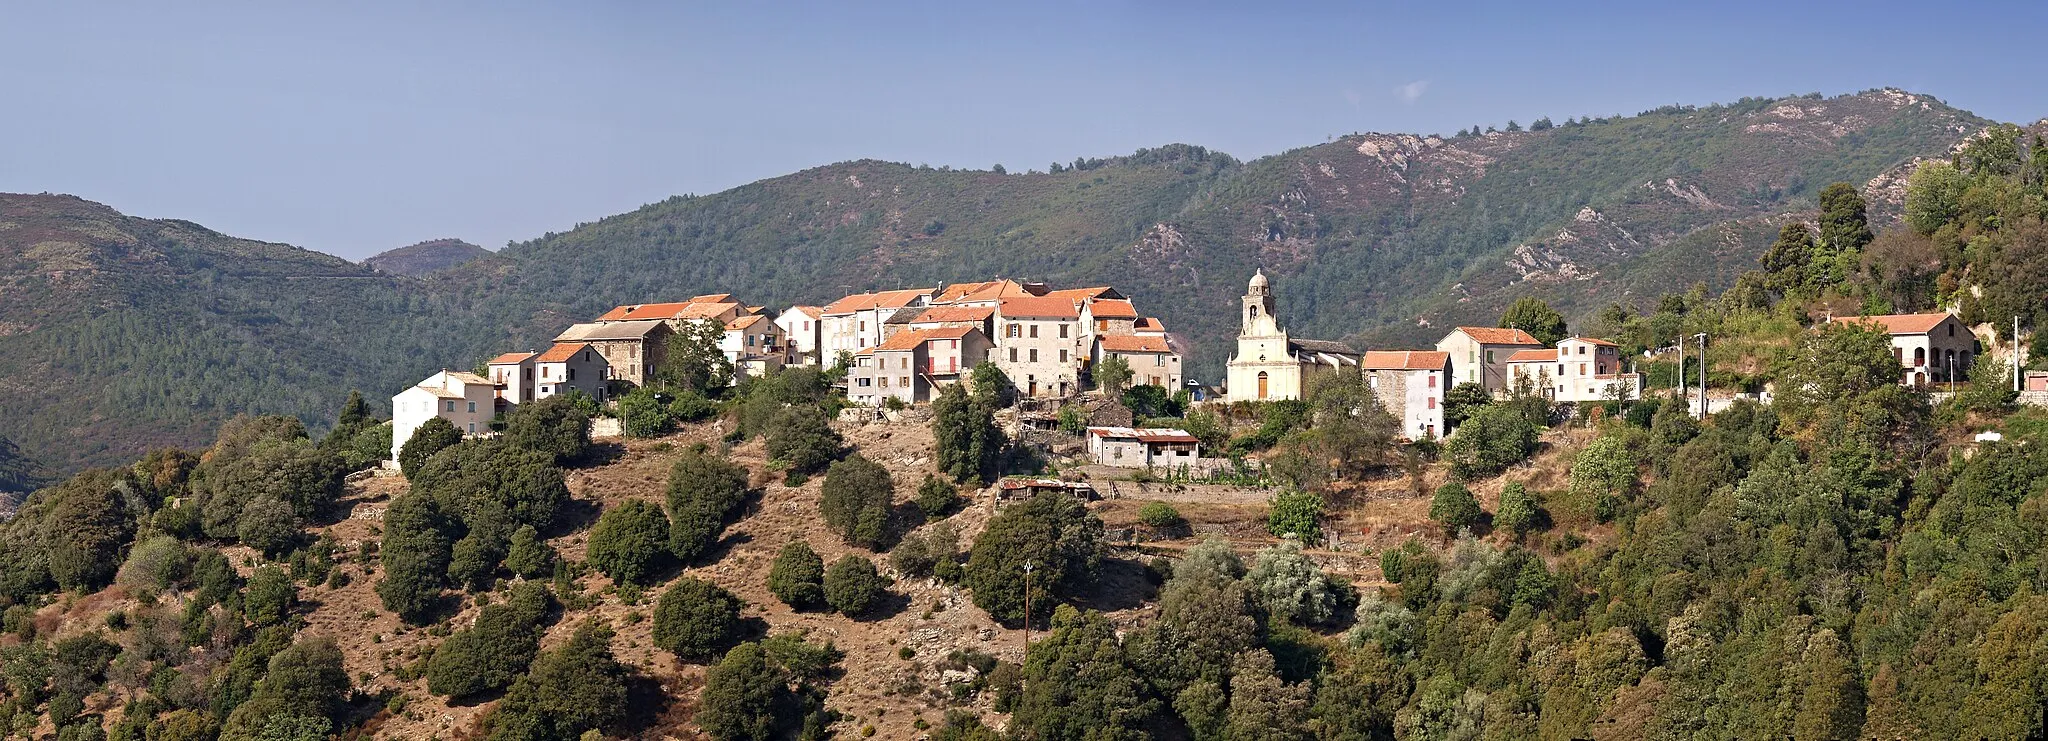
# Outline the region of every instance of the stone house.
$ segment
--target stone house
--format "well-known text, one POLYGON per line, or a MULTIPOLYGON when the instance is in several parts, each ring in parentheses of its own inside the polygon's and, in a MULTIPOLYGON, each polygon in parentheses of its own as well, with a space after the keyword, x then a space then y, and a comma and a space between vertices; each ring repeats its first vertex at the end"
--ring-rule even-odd
POLYGON ((1080 378, 1084 355, 1090 349, 1084 343, 1079 311, 1074 301, 1051 296, 1039 297, 1002 298, 993 319, 998 333, 994 339, 995 361, 1006 373, 1022 396, 1037 398, 1059 398, 1078 393, 1081 388, 1080 378))
POLYGON ((1439 351, 1368 351, 1362 356, 1361 367, 1365 382, 1377 401, 1401 423, 1402 436, 1411 440, 1440 439, 1448 432, 1444 417, 1444 406, 1451 372, 1448 353, 1439 351))
POLYGON ((856 354, 848 375, 847 390, 849 401, 876 407, 891 397, 907 404, 928 402, 938 388, 958 382, 990 352, 991 344, 978 329, 971 327, 946 327, 926 330, 908 330, 897 333, 879 345, 856 354))
POLYGON ((1968 380, 1971 368, 1981 348, 1973 331, 1953 315, 1945 313, 1837 317, 1834 321, 1854 323, 1879 329, 1890 336, 1893 352, 1902 369, 1902 384, 1910 386, 1923 386, 1929 383, 1968 380))
POLYGON ((1509 379, 1508 357, 1523 350, 1543 349, 1543 344, 1523 330, 1511 328, 1473 327, 1457 327, 1436 344, 1436 351, 1448 352, 1452 366, 1452 384, 1478 383, 1491 393, 1498 395, 1508 390, 1509 379))
POLYGON ((636 386, 645 385, 654 375, 666 356, 667 342, 677 333, 666 320, 629 320, 602 324, 596 323, 573 325, 555 338, 556 343, 585 343, 602 356, 609 370, 607 378, 636 386))
POLYGON ((1110 357, 1119 357, 1127 363, 1132 373, 1131 384, 1136 385, 1150 385, 1163 387, 1170 394, 1178 390, 1182 384, 1181 357, 1163 336, 1117 335, 1097 336, 1095 346, 1095 360, 1097 364, 1110 357))

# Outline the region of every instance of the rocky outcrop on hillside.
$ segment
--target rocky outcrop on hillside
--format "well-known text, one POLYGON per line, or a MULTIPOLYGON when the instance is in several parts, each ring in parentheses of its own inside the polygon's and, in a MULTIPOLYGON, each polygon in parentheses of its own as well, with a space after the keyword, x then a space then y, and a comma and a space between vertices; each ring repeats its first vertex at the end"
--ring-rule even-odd
POLYGON ((440 272, 492 255, 490 251, 476 245, 457 239, 435 239, 384 252, 363 260, 364 264, 373 269, 390 274, 416 277, 440 272))

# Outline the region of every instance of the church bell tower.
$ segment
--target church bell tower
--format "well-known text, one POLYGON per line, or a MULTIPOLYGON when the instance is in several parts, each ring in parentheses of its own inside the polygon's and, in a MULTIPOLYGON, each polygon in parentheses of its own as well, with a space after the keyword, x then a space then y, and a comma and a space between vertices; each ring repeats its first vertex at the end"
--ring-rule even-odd
POLYGON ((1274 312, 1275 300, 1270 290, 1268 279, 1258 270, 1250 280, 1247 294, 1242 298, 1243 308, 1241 337, 1278 336, 1280 332, 1274 312))

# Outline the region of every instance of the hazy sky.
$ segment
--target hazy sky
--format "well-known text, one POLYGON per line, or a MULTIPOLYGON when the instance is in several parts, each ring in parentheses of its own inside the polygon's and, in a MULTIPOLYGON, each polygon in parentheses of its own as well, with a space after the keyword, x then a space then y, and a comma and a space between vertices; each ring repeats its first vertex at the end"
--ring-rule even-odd
POLYGON ((2030 121, 2048 114, 2048 80, 2036 60, 2048 4, 1723 2, 1590 4, 1507 2, 1346 3, 1032 2, 997 11, 962 2, 787 5, 764 3, 396 3, 196 2, 79 3, 0 0, 0 191, 72 193, 141 216, 186 218, 237 236, 283 241, 352 258, 434 237, 460 237, 494 249, 681 193, 708 193, 811 166, 864 157, 960 167, 1024 169, 1173 142, 1196 143, 1249 159, 1356 131, 1438 132, 1552 116, 1629 114, 1668 103, 1704 104, 1746 97, 1901 86, 1999 120, 2030 121))

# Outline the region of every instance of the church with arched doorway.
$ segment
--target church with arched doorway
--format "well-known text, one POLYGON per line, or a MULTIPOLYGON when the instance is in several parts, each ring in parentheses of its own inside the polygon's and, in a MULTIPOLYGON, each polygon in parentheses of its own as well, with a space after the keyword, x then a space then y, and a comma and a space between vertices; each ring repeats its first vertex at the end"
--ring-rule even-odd
POLYGON ((1269 280, 1260 270, 1251 278, 1241 306, 1241 328, 1236 351, 1227 364, 1226 383, 1227 398, 1232 401, 1302 399, 1308 383, 1316 374, 1332 372, 1359 373, 1361 353, 1340 342, 1292 338, 1279 324, 1275 313, 1276 299, 1270 288, 1269 280))

